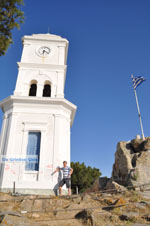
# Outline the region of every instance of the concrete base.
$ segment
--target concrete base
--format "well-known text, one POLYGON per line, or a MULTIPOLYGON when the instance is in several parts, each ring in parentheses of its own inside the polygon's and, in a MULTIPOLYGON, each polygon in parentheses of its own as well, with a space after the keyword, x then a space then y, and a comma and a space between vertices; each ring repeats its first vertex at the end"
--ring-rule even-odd
MULTIPOLYGON (((17 193, 20 194, 24 194, 29 195, 27 194, 32 195, 30 194, 35 195, 53 195, 53 196, 57 195, 55 196, 59 195, 59 190, 45 189, 23 189, 19 188, 18 190, 16 187, 15 191, 16 195, 17 193)), ((0 192, 8 193, 12 192, 10 193, 13 193, 13 189, 11 188, 2 188, 1 187, 0 192)), ((66 189, 62 189, 62 195, 66 195, 68 194, 68 190, 66 189)))

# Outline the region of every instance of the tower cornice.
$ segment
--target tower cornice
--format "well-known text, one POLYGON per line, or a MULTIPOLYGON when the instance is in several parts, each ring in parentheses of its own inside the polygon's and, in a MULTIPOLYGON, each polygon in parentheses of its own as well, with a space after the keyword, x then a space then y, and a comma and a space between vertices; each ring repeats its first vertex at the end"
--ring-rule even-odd
POLYGON ((23 42, 27 40, 32 42, 32 40, 35 41, 44 41, 45 43, 46 39, 48 41, 52 41, 60 43, 64 43, 68 44, 69 42, 67 39, 63 38, 60 36, 52 34, 46 33, 48 34, 35 34, 28 36, 29 35, 25 35, 22 39, 23 42))
POLYGON ((29 63, 17 62, 18 66, 18 68, 30 69, 34 68, 33 69, 37 68, 35 69, 46 69, 61 71, 66 71, 67 69, 67 65, 57 65, 45 64, 29 63))
POLYGON ((43 106, 43 105, 48 106, 61 106, 65 108, 65 109, 70 111, 71 113, 71 126, 72 126, 74 119, 77 107, 77 106, 71 103, 71 102, 64 98, 57 98, 39 97, 35 97, 27 96, 29 97, 21 96, 16 96, 12 95, 4 99, 0 102, 0 106, 2 109, 4 113, 6 108, 7 110, 14 107, 15 105, 22 106, 28 105, 33 107, 37 105, 40 106, 40 105, 43 106))

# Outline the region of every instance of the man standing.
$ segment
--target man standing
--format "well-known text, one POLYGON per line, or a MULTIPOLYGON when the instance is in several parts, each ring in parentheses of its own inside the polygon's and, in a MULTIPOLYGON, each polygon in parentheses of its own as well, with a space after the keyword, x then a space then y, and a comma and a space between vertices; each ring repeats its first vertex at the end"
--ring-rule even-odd
POLYGON ((55 173, 60 171, 61 169, 63 172, 63 178, 59 183, 59 195, 62 195, 62 187, 65 183, 68 190, 68 195, 71 195, 71 174, 73 173, 73 169, 72 168, 67 166, 67 161, 63 161, 63 167, 59 168, 58 168, 53 172, 55 173))

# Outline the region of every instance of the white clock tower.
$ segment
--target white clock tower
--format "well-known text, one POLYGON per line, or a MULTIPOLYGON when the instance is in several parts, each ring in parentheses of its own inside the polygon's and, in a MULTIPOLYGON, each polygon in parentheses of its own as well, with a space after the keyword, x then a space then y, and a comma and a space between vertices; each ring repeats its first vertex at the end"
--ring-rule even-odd
POLYGON ((76 110, 76 106, 64 98, 64 90, 67 66, 66 66, 68 46, 68 41, 65 39, 55 35, 49 34, 33 34, 32 36, 23 36, 23 51, 21 60, 18 64, 19 69, 16 87, 13 95, 1 101, 0 105, 4 114, 1 134, 0 149, 1 158, 0 167, 0 191, 12 191, 14 182, 15 184, 16 191, 21 193, 44 194, 53 194, 57 186, 59 179, 58 174, 51 175, 55 168, 62 165, 62 163, 65 159, 70 164, 70 128, 73 122, 76 110))

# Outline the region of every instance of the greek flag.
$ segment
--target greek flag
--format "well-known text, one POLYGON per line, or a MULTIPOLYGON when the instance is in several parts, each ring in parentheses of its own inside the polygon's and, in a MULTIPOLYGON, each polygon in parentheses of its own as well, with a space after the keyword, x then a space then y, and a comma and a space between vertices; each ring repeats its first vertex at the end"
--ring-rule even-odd
POLYGON ((142 82, 146 80, 143 76, 134 77, 132 74, 131 76, 133 84, 133 88, 136 89, 142 82))

